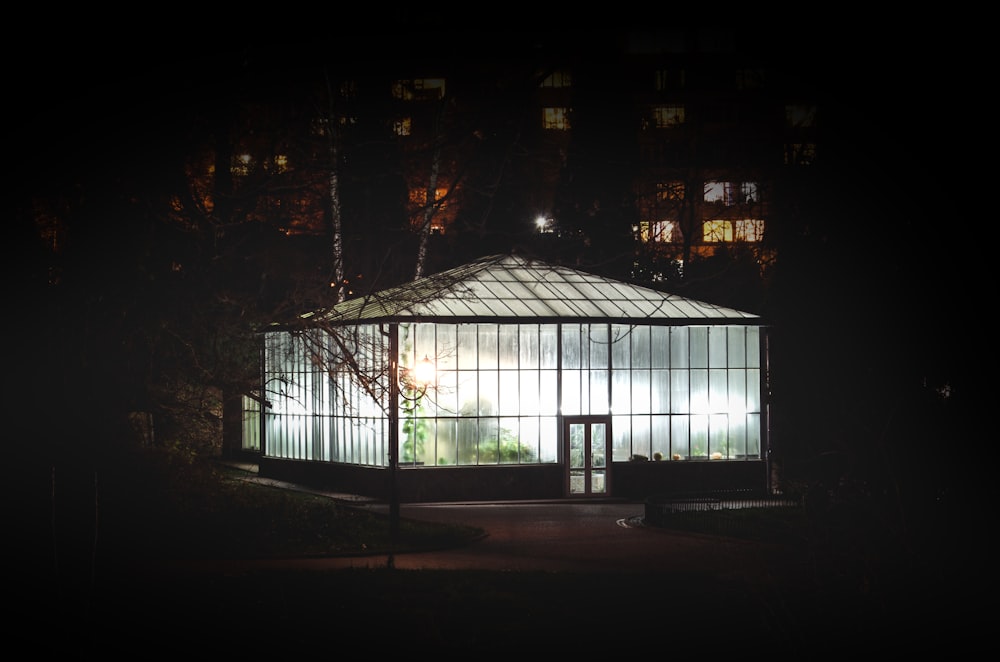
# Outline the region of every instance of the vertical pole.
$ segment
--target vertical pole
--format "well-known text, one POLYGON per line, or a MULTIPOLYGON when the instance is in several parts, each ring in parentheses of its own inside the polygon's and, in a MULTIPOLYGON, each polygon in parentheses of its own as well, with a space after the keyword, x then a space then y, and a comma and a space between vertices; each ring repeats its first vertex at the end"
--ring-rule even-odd
POLYGON ((266 388, 267 382, 267 359, 266 355, 267 347, 267 336, 261 333, 258 337, 258 352, 259 394, 260 398, 259 405, 259 413, 258 428, 259 432, 258 445, 258 473, 260 459, 267 455, 268 450, 267 437, 266 433, 267 427, 266 420, 268 405, 268 397, 266 388))
POLYGON ((400 512, 400 507, 396 473, 398 465, 399 431, 399 420, 398 323, 391 323, 389 331, 389 401, 388 405, 389 437, 388 455, 389 495, 390 551, 387 564, 390 568, 394 567, 394 556, 398 535, 400 512))

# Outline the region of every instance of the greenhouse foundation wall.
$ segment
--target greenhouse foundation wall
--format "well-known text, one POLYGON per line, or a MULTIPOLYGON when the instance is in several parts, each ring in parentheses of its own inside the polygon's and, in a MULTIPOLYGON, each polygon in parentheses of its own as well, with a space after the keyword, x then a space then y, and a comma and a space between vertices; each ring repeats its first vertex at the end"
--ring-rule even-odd
MULTIPOLYGON (((395 473, 400 503, 481 501, 519 501, 565 499, 566 470, 562 464, 506 465, 467 467, 400 467, 395 473)), ((729 461, 625 462, 611 464, 607 498, 641 501, 653 495, 711 493, 730 490, 763 495, 770 493, 766 463, 761 460, 729 461)), ((291 482, 316 489, 357 495, 380 500, 388 500, 390 473, 387 468, 261 457, 258 464, 260 477, 291 482)))

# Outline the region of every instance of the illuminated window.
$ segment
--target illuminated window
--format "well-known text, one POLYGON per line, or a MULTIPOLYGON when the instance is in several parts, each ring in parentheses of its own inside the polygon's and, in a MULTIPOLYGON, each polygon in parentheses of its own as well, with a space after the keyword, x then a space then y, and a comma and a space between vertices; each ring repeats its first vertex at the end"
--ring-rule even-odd
POLYGON ((785 165, 811 165, 814 161, 816 157, 816 145, 812 143, 794 143, 785 145, 785 165))
POLYGON ((445 93, 445 78, 426 78, 424 79, 402 80, 393 81, 391 88, 391 93, 394 98, 407 101, 412 100, 437 100, 443 98, 445 93))
MULTIPOLYGON (((425 188, 415 188, 410 191, 409 198, 411 204, 418 208, 424 208, 427 203, 427 192, 425 188)), ((447 206, 447 202, 445 198, 448 192, 447 188, 439 187, 435 193, 435 204, 437 209, 444 210, 447 206)))
POLYGON ((742 219, 733 222, 735 238, 737 241, 758 242, 763 241, 764 225, 763 219, 742 219))
POLYGON ((273 156, 273 166, 274 172, 279 173, 285 173, 288 169, 288 159, 287 155, 280 154, 273 156))
POLYGON ((739 241, 758 242, 763 241, 764 223, 763 219, 742 219, 733 221, 716 219, 703 222, 703 241, 707 243, 715 243, 739 241))
POLYGON ((540 85, 540 87, 547 88, 567 88, 572 86, 572 77, 570 72, 561 70, 559 71, 555 71, 544 79, 540 85))
POLYGON ((725 220, 710 220, 703 223, 703 241, 707 243, 732 242, 734 237, 732 222, 725 220))
POLYGON ((747 204, 759 201, 759 191, 757 182, 729 182, 712 180, 705 183, 704 202, 720 202, 727 206, 732 206, 740 204, 747 204))
POLYGON ((639 225, 640 240, 643 242, 658 242, 669 243, 674 241, 675 232, 677 229, 676 223, 672 221, 642 221, 639 225))
POLYGON ((817 109, 812 105, 795 104, 786 106, 786 122, 789 127, 798 128, 814 126, 817 109))
POLYGON ((670 105, 668 106, 658 106, 653 108, 654 127, 659 128, 670 128, 679 126, 685 123, 685 110, 684 106, 678 105, 670 105))
POLYGON ((411 135, 412 127, 412 120, 410 117, 406 117, 393 121, 393 133, 398 136, 407 136, 411 135))
POLYGON ((570 130, 569 109, 564 107, 547 107, 543 109, 543 129, 564 130, 570 130))
POLYGON ((253 171, 253 160, 251 155, 245 153, 234 156, 231 165, 231 173, 235 176, 247 176, 253 171))
POLYGON ((657 200, 663 202, 671 201, 669 202, 681 201, 684 199, 685 187, 683 182, 677 181, 671 181, 667 182, 656 182, 656 192, 657 200))

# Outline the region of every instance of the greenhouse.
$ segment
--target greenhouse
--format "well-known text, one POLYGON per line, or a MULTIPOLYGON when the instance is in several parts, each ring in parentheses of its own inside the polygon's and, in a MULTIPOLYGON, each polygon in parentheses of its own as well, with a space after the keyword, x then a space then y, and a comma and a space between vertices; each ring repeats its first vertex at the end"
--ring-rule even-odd
POLYGON ((244 440, 259 449, 261 475, 322 485, 331 489, 379 497, 386 494, 387 468, 402 501, 433 501, 610 497, 640 498, 650 494, 715 490, 768 490, 766 376, 767 335, 758 316, 513 255, 497 255, 302 317, 293 325, 274 325, 262 333, 263 407, 247 408, 244 440))

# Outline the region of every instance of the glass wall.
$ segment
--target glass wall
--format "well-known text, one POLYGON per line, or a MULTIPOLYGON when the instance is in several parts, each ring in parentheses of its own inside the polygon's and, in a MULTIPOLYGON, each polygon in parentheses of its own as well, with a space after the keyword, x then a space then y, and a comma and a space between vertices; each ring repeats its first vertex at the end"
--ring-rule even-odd
MULTIPOLYGON (((666 326, 607 324, 417 324, 398 325, 400 390, 399 455, 401 465, 446 466, 553 463, 559 461, 559 415, 608 415, 612 421, 612 460, 621 462, 638 455, 668 461, 699 459, 736 460, 761 457, 761 340, 759 326, 666 326), (425 360, 434 365, 433 377, 425 386, 414 379, 416 367, 425 360)), ((386 466, 388 438, 388 326, 363 325, 337 330, 337 336, 316 330, 305 333, 274 332, 265 335, 265 453, 272 457, 386 466)))
POLYGON ((723 460, 759 458, 761 450, 761 363, 760 328, 753 326, 685 326, 663 327, 611 325, 613 440, 614 461, 624 461, 635 455, 665 460, 710 459, 723 460))
POLYGON ((318 330, 302 333, 274 332, 265 335, 264 380, 264 396, 269 405, 264 410, 266 455, 273 457, 382 466, 386 465, 388 418, 385 413, 388 340, 375 325, 363 325, 337 329, 337 336, 318 330))
POLYGON ((241 449, 249 451, 260 452, 260 405, 259 401, 247 395, 242 395, 242 428, 241 449))
POLYGON ((400 326, 400 368, 404 372, 427 358, 435 365, 433 382, 424 390, 422 386, 404 387, 400 463, 444 466, 467 465, 552 463, 557 461, 558 431, 558 325, 530 324, 414 324, 400 326))

